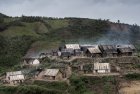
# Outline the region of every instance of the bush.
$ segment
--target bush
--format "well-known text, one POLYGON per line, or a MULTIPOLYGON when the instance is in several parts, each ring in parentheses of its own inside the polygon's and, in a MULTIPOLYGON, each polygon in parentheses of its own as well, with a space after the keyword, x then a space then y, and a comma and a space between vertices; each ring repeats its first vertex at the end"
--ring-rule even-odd
POLYGON ((125 77, 126 79, 131 80, 140 80, 140 74, 138 73, 135 73, 131 74, 126 74, 125 77))
POLYGON ((34 85, 36 85, 46 88, 51 89, 60 90, 64 91, 68 89, 68 86, 66 82, 52 82, 40 81, 36 81, 35 80, 34 85))

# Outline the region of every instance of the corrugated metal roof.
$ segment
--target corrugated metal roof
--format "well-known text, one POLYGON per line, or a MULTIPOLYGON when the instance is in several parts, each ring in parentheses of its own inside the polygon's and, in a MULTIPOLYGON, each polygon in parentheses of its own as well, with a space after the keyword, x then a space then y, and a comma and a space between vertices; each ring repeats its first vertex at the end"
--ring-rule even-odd
POLYGON ((24 75, 12 75, 14 76, 9 76, 10 81, 20 80, 24 80, 24 75))
POLYGON ((64 46, 68 49, 80 49, 80 45, 78 44, 67 44, 64 46))
POLYGON ((101 70, 110 69, 110 64, 108 63, 94 63, 94 70, 101 70))
POLYGON ((97 45, 96 47, 88 48, 88 51, 91 53, 101 53, 100 49, 99 49, 97 45))
POLYGON ((43 75, 50 76, 56 76, 58 74, 59 70, 60 69, 46 69, 45 74, 43 75))
POLYGON ((16 71, 12 72, 7 72, 6 75, 7 76, 17 75, 21 75, 23 73, 20 71, 16 71))
POLYGON ((125 48, 136 49, 134 45, 117 45, 117 48, 125 48))
POLYGON ((100 45, 101 50, 105 51, 107 53, 117 53, 117 49, 115 45, 100 45))

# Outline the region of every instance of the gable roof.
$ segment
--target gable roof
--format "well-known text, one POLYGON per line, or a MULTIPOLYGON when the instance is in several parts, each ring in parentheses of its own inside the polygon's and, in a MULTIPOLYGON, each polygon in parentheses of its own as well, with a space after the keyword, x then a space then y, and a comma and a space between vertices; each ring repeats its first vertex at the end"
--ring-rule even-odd
POLYGON ((65 44, 66 49, 80 49, 80 45, 78 44, 65 44))
POLYGON ((91 53, 101 53, 100 48, 99 50, 98 46, 93 47, 86 49, 91 53))
POLYGON ((24 75, 11 75, 13 76, 9 76, 9 80, 11 81, 18 80, 24 80, 24 75))
POLYGON ((101 70, 110 69, 110 64, 108 63, 94 63, 94 70, 101 70))
POLYGON ((100 45, 100 48, 101 50, 106 52, 107 53, 117 53, 117 49, 115 45, 100 45))
POLYGON ((60 69, 47 69, 46 68, 45 73, 44 75, 49 76, 56 76, 58 74, 59 70, 60 69))

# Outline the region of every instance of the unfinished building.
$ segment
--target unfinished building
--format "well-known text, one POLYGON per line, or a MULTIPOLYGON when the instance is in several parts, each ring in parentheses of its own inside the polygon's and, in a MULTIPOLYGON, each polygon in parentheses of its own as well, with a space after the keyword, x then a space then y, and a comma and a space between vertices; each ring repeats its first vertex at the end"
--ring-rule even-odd
POLYGON ((111 67, 110 69, 110 64, 108 63, 94 63, 94 66, 93 73, 110 73, 111 67))

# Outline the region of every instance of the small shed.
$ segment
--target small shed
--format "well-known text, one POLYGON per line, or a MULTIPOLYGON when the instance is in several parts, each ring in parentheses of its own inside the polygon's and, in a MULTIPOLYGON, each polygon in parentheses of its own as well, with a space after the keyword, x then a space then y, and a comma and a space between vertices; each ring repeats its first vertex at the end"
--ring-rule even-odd
POLYGON ((99 47, 102 53, 102 56, 105 57, 116 57, 118 53, 117 50, 116 46, 114 45, 100 45, 99 47))
POLYGON ((45 79, 50 80, 62 80, 63 79, 63 75, 60 71, 59 69, 46 69, 44 75, 45 79))
POLYGON ((110 73, 111 67, 110 69, 110 64, 108 63, 94 63, 94 68, 93 73, 110 73))
POLYGON ((88 57, 102 57, 102 54, 98 46, 99 45, 92 47, 87 49, 86 54, 88 57))
POLYGON ((25 79, 25 78, 21 71, 17 71, 13 72, 7 72, 6 75, 6 81, 10 84, 18 84, 22 83, 25 79))

